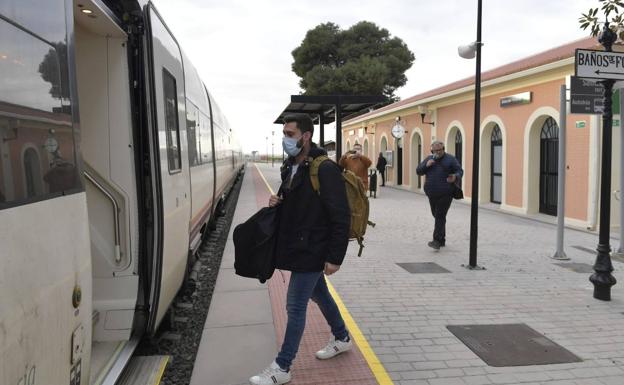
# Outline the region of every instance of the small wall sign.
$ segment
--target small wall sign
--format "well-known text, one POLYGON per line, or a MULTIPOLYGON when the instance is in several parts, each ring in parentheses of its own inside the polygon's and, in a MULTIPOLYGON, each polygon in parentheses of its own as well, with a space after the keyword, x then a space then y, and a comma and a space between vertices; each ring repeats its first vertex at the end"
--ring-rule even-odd
POLYGON ((515 105, 520 105, 527 104, 531 103, 532 97, 532 92, 529 91, 501 98, 500 101, 500 107, 507 107, 515 105))

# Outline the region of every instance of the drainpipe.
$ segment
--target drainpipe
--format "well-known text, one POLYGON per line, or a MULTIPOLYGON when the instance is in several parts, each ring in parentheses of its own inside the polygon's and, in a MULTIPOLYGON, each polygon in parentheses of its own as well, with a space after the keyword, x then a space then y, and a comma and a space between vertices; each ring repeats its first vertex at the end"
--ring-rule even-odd
POLYGON ((620 155, 620 182, 619 191, 616 192, 615 197, 619 201, 620 209, 620 217, 619 246, 616 253, 619 255, 624 255, 624 203, 621 198, 624 190, 624 132, 621 130, 624 125, 622 118, 624 115, 624 87, 619 88, 619 111, 620 113, 618 117, 620 124, 619 123, 620 135, 620 145, 619 149, 620 155))

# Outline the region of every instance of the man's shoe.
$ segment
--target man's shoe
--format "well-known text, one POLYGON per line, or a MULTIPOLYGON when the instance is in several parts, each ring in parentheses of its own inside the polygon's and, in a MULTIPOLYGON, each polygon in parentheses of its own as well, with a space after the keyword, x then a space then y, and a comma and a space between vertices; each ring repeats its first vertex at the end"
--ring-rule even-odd
POLYGON ((291 375, 290 371, 285 371, 281 369, 277 363, 274 360, 269 367, 265 368, 262 372, 257 375, 250 378, 248 382, 252 385, 278 385, 285 384, 291 381, 291 375))
POLYGON ((316 352, 315 355, 318 359, 323 359, 321 360, 329 359, 337 355, 347 351, 351 349, 353 345, 351 338, 347 336, 347 341, 336 340, 333 334, 327 345, 322 349, 316 352))
POLYGON ((429 242, 428 241, 428 246, 436 250, 439 250, 441 246, 441 245, 438 241, 434 240, 429 242))

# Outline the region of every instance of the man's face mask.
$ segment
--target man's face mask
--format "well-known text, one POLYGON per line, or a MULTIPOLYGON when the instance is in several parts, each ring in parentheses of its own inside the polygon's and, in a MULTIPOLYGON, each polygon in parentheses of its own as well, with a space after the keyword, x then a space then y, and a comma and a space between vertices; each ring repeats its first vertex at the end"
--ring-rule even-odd
POLYGON ((284 151, 290 156, 296 157, 301 151, 303 146, 303 137, 299 138, 287 137, 283 137, 282 144, 284 151))
POLYGON ((433 159, 438 159, 442 156, 443 152, 443 148, 439 148, 441 149, 432 149, 431 151, 433 159))

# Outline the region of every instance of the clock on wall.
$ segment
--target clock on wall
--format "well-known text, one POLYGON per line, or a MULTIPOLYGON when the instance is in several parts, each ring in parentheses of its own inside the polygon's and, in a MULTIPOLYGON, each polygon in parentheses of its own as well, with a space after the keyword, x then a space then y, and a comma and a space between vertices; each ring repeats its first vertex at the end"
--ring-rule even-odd
POLYGON ((396 122, 396 123, 392 128, 391 130, 392 136, 396 138, 396 139, 400 139, 404 136, 405 132, 405 128, 398 122, 396 122))

